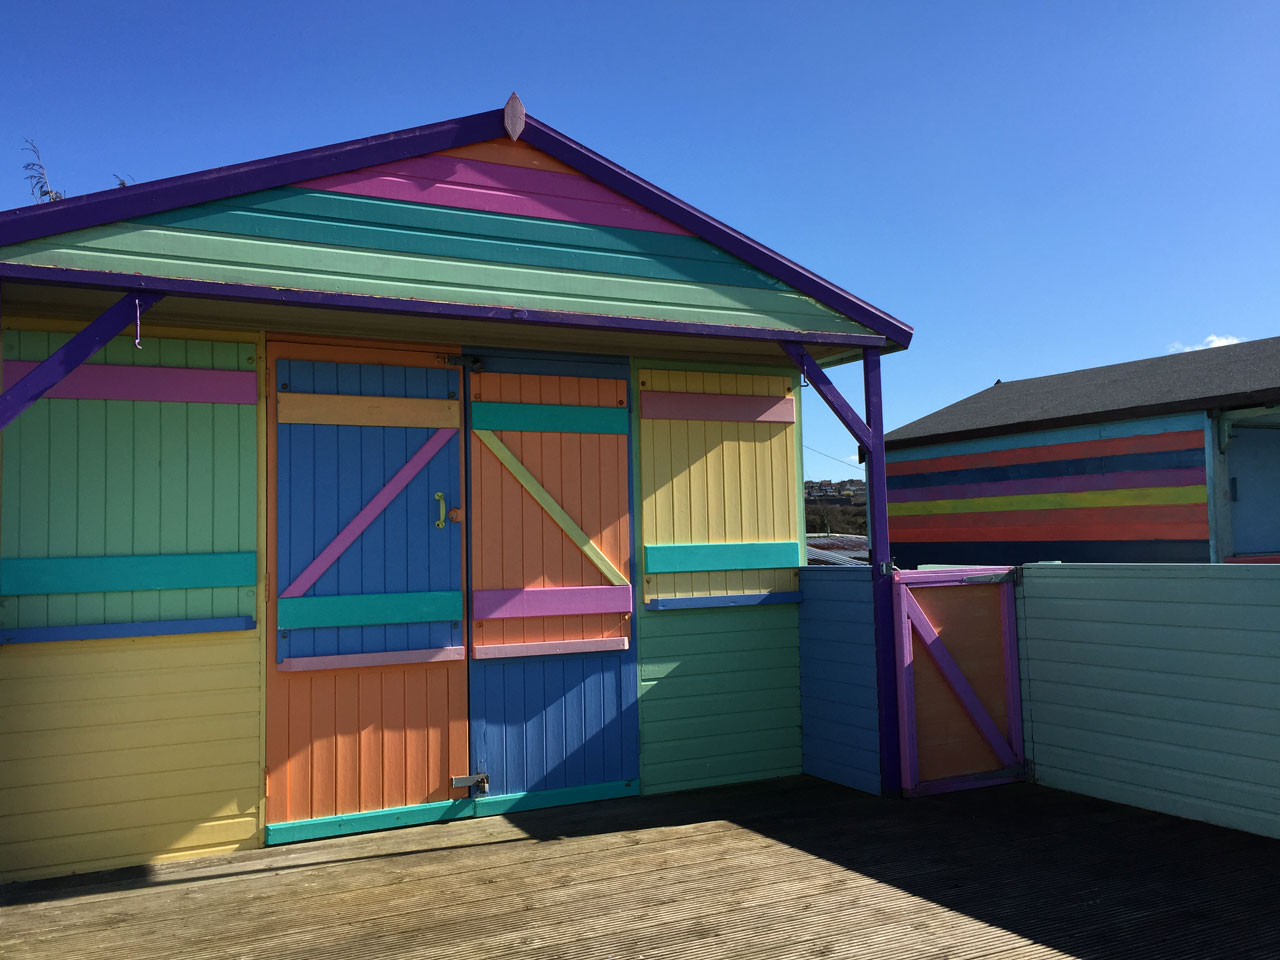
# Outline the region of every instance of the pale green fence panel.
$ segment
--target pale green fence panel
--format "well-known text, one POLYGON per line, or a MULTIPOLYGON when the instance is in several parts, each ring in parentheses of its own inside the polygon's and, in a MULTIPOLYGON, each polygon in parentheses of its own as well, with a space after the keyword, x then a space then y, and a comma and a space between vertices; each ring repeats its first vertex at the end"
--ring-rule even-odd
POLYGON ((1024 567, 1018 605, 1025 734, 1030 771, 1037 782, 1053 787, 1280 838, 1280 565, 1035 564, 1024 567))

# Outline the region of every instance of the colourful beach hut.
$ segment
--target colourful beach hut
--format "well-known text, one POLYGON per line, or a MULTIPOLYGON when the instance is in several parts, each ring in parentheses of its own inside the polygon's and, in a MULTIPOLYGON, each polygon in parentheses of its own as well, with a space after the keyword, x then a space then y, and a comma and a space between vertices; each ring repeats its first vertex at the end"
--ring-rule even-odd
MULTIPOLYGON (((3 309, 2 500, 0 512, 0 879, 64 874, 466 816, 798 773, 802 767, 799 620, 804 543, 799 422, 802 376, 852 430, 869 457, 872 575, 864 585, 885 645, 892 639, 879 376, 881 355, 908 345, 911 328, 530 117, 515 97, 500 111, 0 214, 0 296, 3 309), (838 395, 823 367, 857 360, 865 371, 865 419, 838 395)), ((892 647, 881 647, 875 664, 889 679, 879 710, 892 719, 892 647)), ((896 776, 896 733, 883 723, 880 767, 896 776)))

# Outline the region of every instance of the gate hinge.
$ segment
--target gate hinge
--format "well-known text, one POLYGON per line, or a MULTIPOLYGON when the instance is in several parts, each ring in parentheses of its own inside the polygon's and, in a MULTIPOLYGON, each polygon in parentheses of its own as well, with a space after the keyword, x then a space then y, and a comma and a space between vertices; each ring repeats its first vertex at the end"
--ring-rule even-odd
POLYGON ((489 774, 481 773, 464 776, 456 776, 451 778, 451 786, 455 788, 466 787, 475 787, 480 793, 487 793, 489 788, 489 774))
POLYGON ((1001 574, 992 574, 971 576, 963 578, 960 582, 963 584, 993 584, 1009 582, 1016 582, 1016 574, 1015 569, 1001 574))

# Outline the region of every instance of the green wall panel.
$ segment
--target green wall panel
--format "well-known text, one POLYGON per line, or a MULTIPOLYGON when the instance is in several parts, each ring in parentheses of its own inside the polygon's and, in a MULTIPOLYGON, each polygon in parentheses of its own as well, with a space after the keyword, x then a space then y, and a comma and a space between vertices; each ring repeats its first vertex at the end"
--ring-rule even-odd
POLYGON ((641 782, 645 792, 661 792, 789 775, 801 772, 798 614, 795 605, 636 612, 640 677, 641 782))
MULTIPOLYGON (((4 430, 0 491, 0 556, 6 559, 257 552, 257 412, 253 405, 46 399, 37 402, 4 430)), ((254 615, 256 607, 253 587, 231 587, 0 597, 0 623, 9 628, 254 615)), ((142 349, 136 349, 132 334, 115 339, 88 363, 246 370, 256 369, 255 345, 147 337, 144 332, 142 349)), ((69 334, 7 330, 2 337, 4 358, 39 362, 69 339, 69 334)))
POLYGON ((284 188, 138 218, 137 223, 217 233, 345 247, 365 248, 454 259, 488 261, 572 271, 584 271, 659 279, 686 280, 784 290, 789 286, 698 237, 532 218, 295 188, 284 188))

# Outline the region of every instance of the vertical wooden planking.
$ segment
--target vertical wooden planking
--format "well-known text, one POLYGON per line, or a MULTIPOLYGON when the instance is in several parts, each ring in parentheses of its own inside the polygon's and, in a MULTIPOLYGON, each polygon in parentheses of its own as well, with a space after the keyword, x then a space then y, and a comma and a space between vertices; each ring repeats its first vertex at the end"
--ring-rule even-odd
POLYGON ((382 713, 382 685, 377 671, 360 671, 359 676, 359 769, 358 773, 359 793, 359 810, 374 810, 383 808, 382 779, 383 758, 382 713))
POLYGON ((292 820, 311 818, 310 794, 313 735, 311 717, 310 676, 285 677, 287 688, 288 755, 285 767, 285 782, 287 802, 286 818, 292 820))
MULTIPOLYGON (((205 490, 224 489, 244 504, 244 517, 233 517, 232 528, 242 530, 241 543, 224 548, 231 552, 251 552, 257 548, 256 411, 240 404, 205 404, 45 399, 23 414, 23 424, 7 432, 9 458, 4 472, 6 485, 19 485, 27 462, 58 466, 45 485, 24 491, 22 513, 50 525, 42 549, 34 538, 22 548, 20 525, 6 524, 4 546, 7 556, 49 556, 49 533, 59 542, 59 556, 125 556, 129 554, 203 552, 188 544, 210 541, 214 518, 202 504, 205 490), (247 425, 246 443, 215 453, 203 445, 204 420, 232 411, 247 425), (213 473, 228 464, 242 474, 234 484, 213 473), (23 432, 38 445, 16 442, 23 432), (187 484, 196 489, 187 504, 187 484), (74 525, 74 539, 69 539, 68 525, 74 525)), ((50 622, 91 623, 211 616, 215 608, 238 608, 239 596, 224 590, 216 603, 210 590, 141 591, 63 596, 51 600, 37 597, 26 599, 27 626, 43 626, 50 622)), ((169 338, 145 337, 141 352, 130 337, 118 337, 89 362, 122 366, 147 365, 235 368, 243 345, 169 338)), ((38 362, 70 338, 70 334, 11 330, 5 356, 38 362)))
POLYGON ((382 689, 381 693, 382 707, 382 807, 406 806, 406 752, 405 669, 388 669, 381 672, 382 689))
MULTIPOLYGON (((445 765, 449 776, 465 776, 469 772, 468 711, 468 682, 466 661, 454 661, 444 665, 448 681, 447 702, 447 760, 445 765)), ((451 788, 446 778, 445 783, 446 797, 459 798, 467 795, 466 788, 451 788)))
POLYGON ((360 710, 360 674, 356 671, 338 671, 335 677, 335 713, 336 741, 335 748, 337 813, 361 811, 360 778, 361 723, 360 710))
POLYGON ((452 684, 449 670, 445 667, 425 670, 427 691, 425 707, 425 737, 427 749, 426 772, 426 796, 428 801, 444 800, 449 794, 449 779, 456 765, 456 758, 450 755, 449 716, 458 710, 458 705, 451 701, 452 684))
POLYGON ((336 679, 333 674, 320 674, 310 679, 310 779, 311 793, 308 817, 330 816, 337 813, 337 774, 336 679))
MULTIPOLYGON (((159 553, 188 553, 188 516, 191 511, 189 487, 193 480, 186 464, 192 443, 187 431, 187 403, 160 403, 160 450, 159 553)), ((185 597, 164 591, 159 597, 160 619, 180 619, 185 616, 185 597)), ((162 347, 162 360, 166 350, 162 347)))
MULTIPOLYGON (((104 485, 105 512, 103 550, 106 555, 128 555, 134 553, 135 480, 134 429, 133 405, 126 401, 106 401, 104 410, 106 459, 104 485)), ((133 593, 113 593, 104 596, 104 622, 126 622, 133 619, 133 593)))
POLYGON ((405 803, 409 805, 425 803, 430 792, 428 782, 429 756, 427 706, 428 700, 428 690, 427 671, 423 669, 406 670, 404 675, 405 729, 404 753, 405 757, 405 803))
MULTIPOLYGON (((603 585, 605 578, 487 448, 472 437, 473 562, 478 590, 603 585)), ((625 438, 609 435, 499 431, 499 437, 619 569, 626 571, 629 561, 629 515, 626 502, 627 467, 625 438)), ((472 398, 495 402, 604 406, 626 401, 618 382, 605 379, 494 373, 472 377, 472 398)), ((475 626, 476 644, 567 640, 619 635, 627 627, 618 616, 588 615, 480 621, 475 626)))
MULTIPOLYGON (((622 728, 628 719, 634 724, 634 693, 622 690, 623 662, 634 663, 634 650, 604 655, 572 654, 471 662, 473 729, 484 732, 476 748, 477 763, 490 775, 492 795, 588 786, 619 779, 627 766, 623 744, 635 739, 622 728)), ((534 501, 518 487, 484 445, 473 442, 473 506, 476 517, 474 548, 477 589, 604 584, 603 576, 534 501), (512 554, 518 554, 519 579, 511 580, 512 554), (502 524, 488 524, 488 518, 501 514, 502 524), (502 484, 493 478, 503 470, 502 484)), ((504 431, 498 435, 596 545, 622 572, 630 571, 629 461, 626 436, 504 431)), ((516 374, 483 374, 473 377, 473 399, 589 406, 625 406, 626 384, 617 380, 516 374)), ((630 628, 626 618, 617 614, 483 622, 476 628, 477 643, 493 642, 496 633, 509 643, 531 638, 564 639, 617 635, 630 628)))
MULTIPOLYGON (((285 686, 286 715, 302 716, 292 699, 306 696, 311 726, 307 743, 288 748, 307 764, 308 795, 296 801, 292 759, 270 747, 268 764, 289 769, 287 804, 272 803, 267 822, 349 813, 448 799, 448 775, 467 773, 465 661, 283 675, 269 667, 269 685, 276 691, 285 686), (295 689, 290 680, 305 680, 305 688, 295 689)), ((427 438, 426 429, 289 425, 280 429, 275 472, 289 487, 280 491, 279 581, 287 584, 427 438)), ((442 550, 406 528, 431 523, 436 505, 431 492, 442 486, 452 503, 460 470, 456 446, 443 452, 312 588, 318 594, 459 589, 460 542, 455 531, 442 550)), ((433 391, 442 393, 457 372, 388 369, 355 363, 345 350, 342 361, 279 361, 292 389, 354 395, 427 396, 429 376, 435 376, 433 391)), ((392 628, 373 626, 289 632, 304 645, 314 633, 315 644, 353 653, 395 647, 437 645, 431 624, 392 628)), ((269 701, 268 742, 273 743, 273 717, 279 717, 275 693, 269 701)))
MULTIPOLYGON (((644 543, 710 542, 714 543, 796 539, 799 529, 794 424, 640 419, 640 439, 644 543), (683 525, 669 533, 661 528, 661 515, 669 508, 656 492, 668 487, 673 491, 670 509, 676 518, 688 517, 687 534, 683 525)), ((645 597, 701 596, 797 590, 795 571, 725 570, 646 576, 645 597)), ((786 397, 794 392, 792 377, 712 371, 651 370, 638 369, 639 390, 786 397)))

